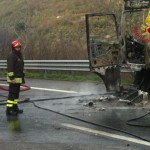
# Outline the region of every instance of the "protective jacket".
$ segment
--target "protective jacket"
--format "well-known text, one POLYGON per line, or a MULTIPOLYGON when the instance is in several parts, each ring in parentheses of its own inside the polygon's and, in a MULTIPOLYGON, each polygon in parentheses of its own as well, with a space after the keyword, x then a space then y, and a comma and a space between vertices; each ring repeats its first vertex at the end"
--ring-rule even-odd
POLYGON ((9 55, 7 59, 7 70, 8 68, 7 73, 7 81, 8 83, 12 83, 12 80, 16 80, 14 81, 19 84, 25 83, 24 78, 24 71, 23 73, 24 67, 24 63, 21 52, 12 51, 9 55))

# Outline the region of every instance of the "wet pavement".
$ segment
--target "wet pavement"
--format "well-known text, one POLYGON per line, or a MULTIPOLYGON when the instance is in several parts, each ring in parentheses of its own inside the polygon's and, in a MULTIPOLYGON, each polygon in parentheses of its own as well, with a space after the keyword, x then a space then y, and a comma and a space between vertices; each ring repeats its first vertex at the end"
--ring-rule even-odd
MULTIPOLYGON (((128 105, 123 103, 118 103, 118 100, 114 98, 112 101, 105 99, 105 95, 102 100, 99 94, 106 93, 104 85, 93 82, 81 82, 59 81, 55 81, 32 79, 27 79, 27 85, 33 87, 33 89, 25 92, 21 92, 20 99, 21 101, 27 98, 34 100, 37 105, 48 110, 43 110, 36 107, 31 103, 21 103, 19 106, 24 109, 24 114, 22 114, 17 117, 6 117, 5 112, 5 105, 0 106, 0 147, 4 150, 9 150, 20 149, 25 150, 29 149, 34 150, 86 150, 117 150, 139 150, 143 149, 145 150, 149 150, 150 144, 146 144, 141 141, 133 142, 134 139, 138 139, 130 135, 120 132, 99 126, 97 126, 84 122, 80 120, 72 119, 50 111, 48 109, 64 114, 99 124, 108 126, 137 135, 150 141, 150 137, 149 135, 150 131, 150 127, 138 127, 130 126, 126 124, 129 119, 135 118, 146 114, 150 108, 136 107, 132 105, 128 105), (87 105, 90 101, 94 102, 92 108, 87 105), (98 132, 101 131, 109 135, 104 135, 98 132), (117 138, 111 136, 113 135, 117 135, 117 138), (43 101, 36 101, 40 99, 43 99, 43 101), (123 141, 119 136, 123 136, 123 141), (83 126, 84 130, 79 128, 83 126), (127 138, 132 138, 131 140, 127 138)), ((150 126, 150 115, 132 123, 143 125, 146 126, 150 126)), ((7 92, 3 91, 0 91, 1 95, 7 96, 7 92)), ((0 97, 1 101, 7 99, 4 97, 0 97)), ((113 94, 110 93, 109 96, 113 94)))

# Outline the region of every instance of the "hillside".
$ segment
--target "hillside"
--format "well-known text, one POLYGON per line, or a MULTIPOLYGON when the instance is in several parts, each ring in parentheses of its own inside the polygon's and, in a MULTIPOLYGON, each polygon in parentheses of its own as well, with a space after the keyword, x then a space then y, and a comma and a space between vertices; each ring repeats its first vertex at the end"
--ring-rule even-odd
POLYGON ((23 44, 23 51, 26 59, 87 59, 86 41, 85 22, 85 14, 104 11, 113 11, 117 12, 121 8, 121 4, 122 0, 117 0, 117 2, 114 0, 93 0, 95 1, 87 0, 12 0, 0 0, 0 35, 1 33, 0 42, 0 46, 1 58, 4 59, 6 58, 8 51, 10 51, 10 42, 15 39, 20 39, 23 44))

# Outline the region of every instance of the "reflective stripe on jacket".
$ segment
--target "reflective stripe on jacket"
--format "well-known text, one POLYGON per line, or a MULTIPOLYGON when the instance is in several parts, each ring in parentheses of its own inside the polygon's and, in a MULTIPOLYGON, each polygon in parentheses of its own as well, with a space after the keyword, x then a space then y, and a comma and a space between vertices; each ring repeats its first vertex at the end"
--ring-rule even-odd
MULTIPOLYGON (((13 80, 15 80, 15 83, 20 83, 18 84, 24 83, 22 78, 14 78, 13 80)), ((7 76, 7 81, 8 83, 12 83, 12 80, 11 81, 10 77, 7 76)))

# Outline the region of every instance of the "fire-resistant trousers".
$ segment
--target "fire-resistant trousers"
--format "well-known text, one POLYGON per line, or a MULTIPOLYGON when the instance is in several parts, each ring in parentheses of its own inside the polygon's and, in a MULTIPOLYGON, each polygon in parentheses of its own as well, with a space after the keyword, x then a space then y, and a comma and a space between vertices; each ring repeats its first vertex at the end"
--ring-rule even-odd
POLYGON ((20 90, 20 84, 14 84, 10 83, 9 86, 9 91, 7 103, 7 108, 13 108, 14 105, 18 105, 18 102, 20 90))

